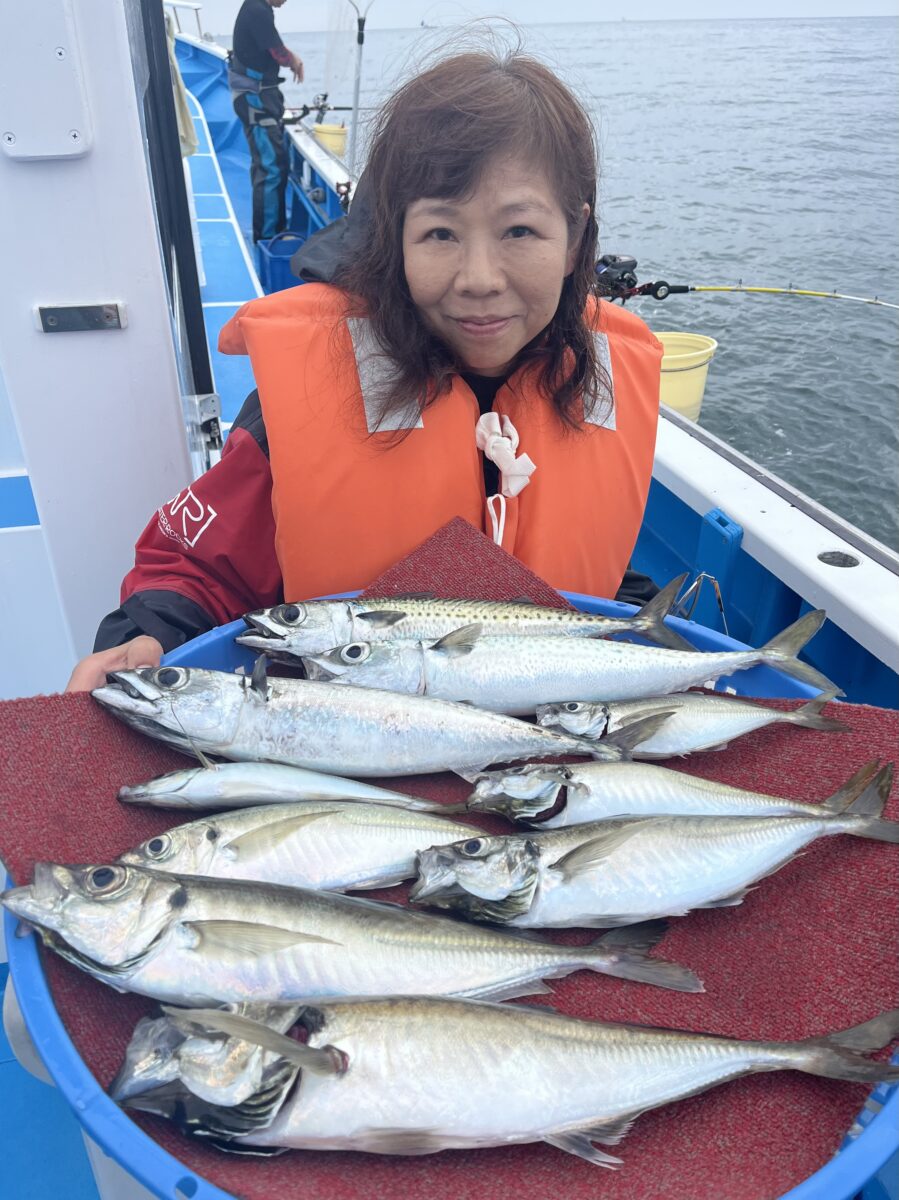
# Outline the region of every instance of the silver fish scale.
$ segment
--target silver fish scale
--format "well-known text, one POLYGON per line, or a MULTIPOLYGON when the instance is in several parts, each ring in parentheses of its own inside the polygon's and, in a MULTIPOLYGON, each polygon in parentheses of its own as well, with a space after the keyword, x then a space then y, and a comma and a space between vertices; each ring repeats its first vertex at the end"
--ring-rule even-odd
POLYGON ((578 872, 573 878, 565 878, 550 865, 592 836, 608 836, 627 823, 607 822, 533 835, 540 848, 539 883, 530 910, 509 924, 527 926, 602 925, 608 917, 626 917, 625 923, 661 916, 676 915, 735 894, 774 870, 819 836, 840 833, 861 823, 859 817, 826 818, 655 818, 636 825, 633 835, 613 848, 601 864, 578 872))
POLYGON ((265 706, 247 707, 231 752, 237 757, 262 757, 284 762, 300 761, 312 769, 383 776, 438 771, 489 761, 578 752, 578 742, 563 735, 540 736, 544 731, 519 723, 504 722, 494 714, 476 712, 463 706, 435 705, 419 697, 404 697, 378 691, 356 691, 348 704, 346 689, 318 682, 307 686, 311 691, 296 689, 296 681, 271 680, 273 699, 265 706))
POLYGON ((365 640, 368 623, 358 618, 365 612, 401 611, 407 615, 388 634, 392 637, 419 640, 439 639, 456 628, 471 624, 481 624, 483 635, 509 635, 521 630, 530 635, 560 635, 578 637, 607 636, 615 633, 633 631, 634 623, 631 617, 610 617, 567 609, 511 602, 489 601, 422 599, 387 599, 353 601, 348 606, 353 618, 353 636, 365 640))
POLYGON ((297 1091, 269 1128, 244 1139, 256 1145, 379 1150, 378 1130, 427 1130, 430 1149, 461 1148, 534 1141, 558 1131, 620 1120, 753 1070, 798 1065, 801 1053, 766 1044, 593 1023, 514 1006, 496 1012, 498 1006, 423 1002, 374 1002, 364 1006, 351 1003, 323 1006, 326 1026, 310 1038, 310 1045, 336 1044, 350 1055, 351 1069, 345 1077, 303 1075, 297 1091))
POLYGON ((472 995, 489 994, 506 985, 574 971, 598 954, 588 948, 556 947, 420 913, 333 894, 183 877, 188 898, 152 952, 121 981, 128 989, 157 998, 182 999, 193 1005, 218 1001, 285 1000, 346 995, 439 994, 472 995), (303 941, 273 953, 249 954, 243 948, 203 947, 203 922, 257 925, 329 940, 303 941))
MULTIPOLYGON (((658 731, 639 745, 637 750, 640 755, 655 755, 662 757, 726 743, 771 724, 791 721, 792 714, 742 703, 730 699, 717 701, 711 696, 676 696, 676 708, 672 715, 658 731)), ((625 723, 664 707, 664 699, 654 701, 625 703, 611 707, 607 734, 620 730, 625 723)))
POLYGON ((669 814, 708 816, 728 814, 755 816, 817 815, 807 804, 759 794, 654 765, 626 762, 570 765, 566 769, 571 776, 565 807, 559 814, 540 822, 542 827, 556 828, 610 817, 669 814))
MULTIPOLYGON (((395 643, 391 650, 420 658, 423 664, 421 674, 428 696, 446 700, 466 701, 487 710, 517 714, 533 713, 538 705, 576 699, 588 701, 634 699, 688 688, 756 663, 761 658, 758 650, 698 654, 599 639, 576 640, 537 636, 522 638, 482 637, 475 639, 468 654, 450 654, 410 642, 395 643)), ((365 685, 366 667, 365 661, 342 677, 349 683, 365 685)), ((382 676, 379 686, 390 686, 382 676)), ((403 672, 397 677, 400 682, 409 672, 403 672)))
POLYGON ((312 802, 256 807, 188 823, 167 831, 172 850, 157 859, 145 848, 159 837, 120 858, 124 862, 161 871, 226 879, 250 880, 317 889, 341 889, 382 886, 415 875, 415 853, 436 843, 480 835, 481 829, 434 815, 367 803, 312 802))

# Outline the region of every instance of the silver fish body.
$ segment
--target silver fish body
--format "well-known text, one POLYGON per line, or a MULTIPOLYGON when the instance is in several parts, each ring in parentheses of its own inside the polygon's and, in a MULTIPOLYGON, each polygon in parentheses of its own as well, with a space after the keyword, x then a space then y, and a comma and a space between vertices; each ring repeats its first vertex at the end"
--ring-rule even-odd
POLYGON ((198 751, 235 760, 265 760, 332 774, 368 777, 452 771, 471 773, 491 763, 570 754, 602 757, 605 751, 592 743, 544 730, 512 718, 427 698, 285 678, 265 679, 261 657, 251 680, 235 674, 171 666, 110 673, 107 686, 93 690, 93 697, 132 727, 190 753, 198 751))
MULTIPOLYGON (((806 803, 749 791, 649 763, 630 762, 563 765, 539 764, 484 773, 476 777, 468 805, 470 811, 497 813, 517 821, 538 823, 540 828, 558 828, 614 818, 663 815, 728 817, 806 816, 816 811, 806 803)), ((840 812, 861 793, 877 772, 877 761, 866 764, 832 796, 821 803, 827 811, 840 812)))
MULTIPOLYGON (((165 1020, 137 1031, 136 1045, 113 1088, 113 1097, 131 1107, 178 1119, 189 1111, 197 1127, 215 1132, 221 1148, 352 1150, 386 1154, 415 1154, 542 1141, 600 1166, 617 1167, 622 1161, 592 1144, 617 1145, 639 1114, 750 1073, 790 1069, 825 1077, 869 1083, 899 1079, 899 1066, 865 1057, 899 1036, 899 1011, 885 1013, 848 1031, 791 1042, 744 1041, 706 1034, 586 1021, 547 1010, 445 999, 380 999, 336 1001, 306 1008, 298 1018, 309 1046, 344 1052, 348 1069, 326 1073, 289 1070, 289 1061, 268 1050, 253 1051, 253 1044, 230 1036, 224 1046, 237 1045, 230 1057, 269 1073, 247 1105, 215 1103, 216 1091, 196 1075, 197 1047, 203 1043, 199 1028, 186 1052, 183 1034, 165 1020), (205 1110, 192 1088, 209 1097, 205 1110), (182 1068, 180 1054, 195 1061, 182 1068), (183 1082, 178 1095, 172 1081, 183 1082)), ((207 1037, 211 1052, 222 1055, 217 1015, 212 1012, 207 1037)), ((218 1092, 228 1101, 235 1093, 230 1071, 218 1092)), ((260 1025, 259 1044, 269 1045, 269 1029, 260 1025)), ((216 1061, 207 1074, 217 1081, 216 1061)), ((255 1037, 249 1021, 245 1037, 255 1037)))
POLYGON ((388 886, 416 875, 416 852, 436 843, 479 835, 479 828, 432 814, 366 802, 346 800, 323 802, 309 801, 281 805, 254 807, 193 821, 147 839, 141 846, 120 856, 123 864, 183 875, 201 875, 213 878, 255 880, 295 887, 340 891, 388 886))
POLYGON ((33 884, 5 892, 1 901, 13 913, 37 928, 44 942, 63 957, 115 988, 192 1007, 221 1003, 272 1002, 351 995, 453 995, 499 999, 547 990, 541 980, 586 968, 687 991, 702 990, 693 973, 645 954, 662 933, 636 937, 634 946, 604 938, 587 947, 567 947, 529 940, 392 905, 336 894, 247 882, 172 875, 121 864, 74 866, 36 864, 33 884))
POLYGON ((522 927, 619 926, 663 916, 680 916, 694 909, 738 905, 753 884, 782 867, 819 837, 844 834, 899 843, 899 824, 879 819, 893 778, 891 766, 880 771, 845 812, 813 811, 804 816, 772 817, 654 817, 596 822, 521 835, 472 838, 448 847, 434 847, 419 854, 419 878, 409 898, 465 913, 467 917, 522 927))
POLYGON ((117 795, 123 802, 145 804, 155 807, 179 809, 229 809, 255 805, 292 804, 299 801, 360 800, 426 812, 439 810, 439 806, 398 792, 338 776, 278 763, 246 761, 222 763, 170 773, 141 784, 122 787, 117 795))
POLYGON ((246 614, 248 632, 237 637, 237 642, 289 663, 302 655, 322 652, 353 641, 379 642, 397 639, 435 641, 463 625, 481 623, 484 634, 549 635, 583 638, 620 634, 640 634, 670 648, 689 651, 693 647, 663 622, 685 577, 676 578, 633 616, 610 617, 562 608, 552 608, 517 602, 398 598, 322 600, 280 605, 246 614))
POLYGON ((309 677, 453 701, 462 701, 490 711, 520 715, 536 713, 538 706, 578 699, 585 701, 635 700, 684 690, 764 662, 829 689, 833 686, 813 668, 795 658, 795 654, 819 628, 825 614, 811 612, 761 649, 699 653, 678 651, 617 641, 536 636, 526 637, 485 637, 477 624, 457 630, 431 646, 423 642, 352 643, 323 654, 302 657, 309 677))
POLYGON ((820 715, 824 704, 833 699, 833 692, 828 692, 793 711, 784 712, 730 696, 688 693, 627 702, 585 702, 573 701, 537 706, 537 723, 543 727, 577 736, 600 738, 619 731, 661 709, 669 711, 669 719, 653 734, 634 747, 631 752, 634 759, 658 759, 710 749, 722 749, 733 740, 770 725, 782 723, 821 730, 844 731, 849 727, 840 722, 820 715))

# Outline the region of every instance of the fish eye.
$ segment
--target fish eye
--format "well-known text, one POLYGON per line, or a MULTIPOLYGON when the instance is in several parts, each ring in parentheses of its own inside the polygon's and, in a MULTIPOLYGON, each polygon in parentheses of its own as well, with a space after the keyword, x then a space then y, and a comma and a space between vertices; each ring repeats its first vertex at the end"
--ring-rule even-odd
POLYGON ((182 687, 187 683, 188 677, 188 672, 182 669, 173 667, 164 667, 157 670, 153 677, 154 682, 161 687, 172 690, 178 689, 182 687))
POLYGON ((486 844, 485 839, 479 838, 474 838, 466 841, 459 847, 462 854, 468 857, 477 857, 486 844))
POLYGON ((119 889, 126 879, 126 873, 122 867, 101 866, 93 869, 88 873, 87 882, 88 890, 96 895, 109 894, 119 889))
POLYGON ((272 614, 283 624, 291 626, 297 625, 303 622, 306 618, 306 610, 303 605, 293 604, 284 604, 272 614))
POLYGON ((363 661, 370 656, 370 646, 364 643, 355 643, 343 647, 340 652, 340 657, 343 662, 350 663, 358 663, 363 661))
POLYGON ((148 840, 145 844, 144 849, 148 857, 155 859, 160 859, 168 855, 172 848, 172 841, 168 834, 157 836, 148 840))
POLYGON ((573 702, 569 702, 564 704, 565 711, 572 713, 579 711, 581 707, 580 703, 573 702))

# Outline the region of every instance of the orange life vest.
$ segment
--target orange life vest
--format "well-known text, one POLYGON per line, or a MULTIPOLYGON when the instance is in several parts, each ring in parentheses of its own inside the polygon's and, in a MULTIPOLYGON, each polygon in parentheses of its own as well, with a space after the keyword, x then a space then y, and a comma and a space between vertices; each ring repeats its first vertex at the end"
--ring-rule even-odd
MULTIPOLYGON (((474 428, 480 414, 475 396, 460 377, 431 406, 379 426, 373 398, 389 362, 373 342, 368 320, 348 316, 347 296, 329 285, 307 283, 246 303, 222 329, 219 346, 223 353, 250 354, 270 448, 277 553, 288 601, 361 588, 457 515, 491 534, 482 465, 474 428), (410 429, 401 440, 389 430, 410 429)), ((533 367, 517 371, 499 389, 492 409, 509 417, 520 435, 519 454, 528 454, 537 468, 519 496, 507 500, 502 545, 556 588, 604 596, 616 594, 639 532, 651 477, 658 415, 661 345, 644 323, 624 309, 602 302, 590 306, 597 351, 613 380, 614 410, 585 419, 582 431, 566 430, 533 380, 533 367)))

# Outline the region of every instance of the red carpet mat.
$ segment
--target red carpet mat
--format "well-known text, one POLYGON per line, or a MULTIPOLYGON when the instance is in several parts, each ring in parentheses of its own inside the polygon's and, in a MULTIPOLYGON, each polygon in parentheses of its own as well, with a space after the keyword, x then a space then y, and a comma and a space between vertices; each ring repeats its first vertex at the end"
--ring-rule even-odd
MULTIPOLYGON (((394 1195, 444 1200, 549 1200, 602 1196, 607 1200, 774 1200, 830 1160, 866 1098, 863 1087, 785 1073, 743 1079, 641 1117, 617 1151, 625 1162, 620 1172, 605 1171, 544 1145, 406 1158, 297 1152, 270 1161, 233 1159, 185 1140, 162 1121, 139 1117, 141 1126, 195 1172, 244 1200, 375 1200, 394 1195)), ((570 1015, 708 1031, 745 1038, 790 1039, 816 1035, 857 1023, 898 1004, 899 854, 894 846, 847 837, 825 838, 752 892, 741 907, 697 913, 674 922, 660 950, 664 956, 692 967, 705 981, 706 995, 682 995, 583 973, 554 983, 553 1004, 570 1015)), ((34 861, 101 862, 177 822, 177 815, 118 804, 117 788, 186 765, 186 758, 136 734, 103 711, 86 695, 60 695, 0 703, 0 854, 19 883, 30 879, 34 861)), ((851 733, 829 734, 780 726, 757 732, 727 749, 668 764, 730 784, 811 802, 826 798, 868 759, 894 759, 899 741, 899 713, 862 706, 832 705, 851 733)), ((371 588, 380 595, 431 590, 440 595, 548 600, 554 592, 463 522, 453 522, 371 588)), ((116 1073, 135 1022, 155 1007, 147 1000, 118 994, 47 953, 44 959, 54 999, 75 1044, 102 1086, 116 1073)), ((464 798, 468 786, 449 775, 388 782, 384 785, 449 801, 464 798)), ((899 797, 893 792, 887 815, 899 818, 899 797)), ((796 708, 797 701, 770 701, 773 707, 796 708)), ((560 940, 588 940, 575 933, 554 935, 560 940)), ((404 888, 383 894, 401 900, 404 888)))

